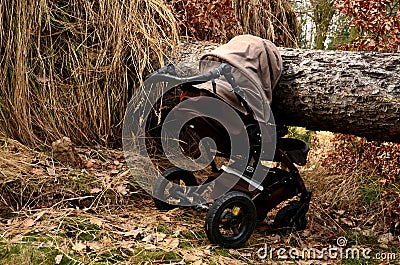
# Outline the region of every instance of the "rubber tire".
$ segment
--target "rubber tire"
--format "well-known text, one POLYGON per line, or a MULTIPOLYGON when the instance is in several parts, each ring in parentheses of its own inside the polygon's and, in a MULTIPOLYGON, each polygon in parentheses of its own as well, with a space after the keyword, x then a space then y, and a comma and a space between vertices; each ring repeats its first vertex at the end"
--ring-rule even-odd
POLYGON ((236 191, 231 191, 217 199, 209 209, 206 219, 206 228, 205 228, 207 236, 211 243, 220 245, 225 248, 237 248, 242 247, 252 234, 254 230, 256 223, 256 208, 253 202, 250 197, 242 192, 236 191), (239 237, 226 237, 220 233, 219 227, 219 223, 221 216, 227 208, 231 206, 240 205, 242 211, 245 210, 244 214, 244 218, 245 226, 243 227, 244 231, 239 231, 239 237))
POLYGON ((176 180, 180 180, 184 182, 185 186, 197 186, 198 184, 196 179, 192 172, 175 167, 172 167, 162 173, 162 177, 160 176, 153 188, 153 198, 156 208, 161 211, 168 211, 178 207, 180 206, 171 204, 159 199, 157 198, 164 198, 165 194, 165 190, 168 184, 172 181, 176 180))
POLYGON ((294 220, 294 217, 300 208, 301 206, 302 208, 303 203, 299 201, 293 201, 278 211, 278 212, 275 217, 273 225, 273 228, 282 232, 300 231, 305 229, 307 225, 307 219, 305 213, 302 217, 301 215, 297 220, 294 220))

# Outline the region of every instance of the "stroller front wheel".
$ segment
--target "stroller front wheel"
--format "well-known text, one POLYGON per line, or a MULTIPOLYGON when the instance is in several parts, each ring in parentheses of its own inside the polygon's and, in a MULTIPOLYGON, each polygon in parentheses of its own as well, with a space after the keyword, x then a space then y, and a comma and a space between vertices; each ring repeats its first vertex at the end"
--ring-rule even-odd
POLYGON ((244 244, 249 238, 253 232, 256 224, 256 208, 253 202, 249 196, 239 191, 231 191, 216 200, 207 213, 206 222, 206 233, 211 243, 217 244, 226 248, 238 248, 244 245, 244 244))
POLYGON ((195 177, 192 172, 175 167, 172 167, 164 172, 159 178, 154 186, 153 191, 154 203, 158 210, 164 211, 168 211, 177 207, 182 204, 182 200, 185 199, 184 195, 188 186, 198 186, 197 181, 195 177), (182 194, 183 196, 179 198, 179 194, 182 194), (173 184, 177 184, 174 187, 173 184))

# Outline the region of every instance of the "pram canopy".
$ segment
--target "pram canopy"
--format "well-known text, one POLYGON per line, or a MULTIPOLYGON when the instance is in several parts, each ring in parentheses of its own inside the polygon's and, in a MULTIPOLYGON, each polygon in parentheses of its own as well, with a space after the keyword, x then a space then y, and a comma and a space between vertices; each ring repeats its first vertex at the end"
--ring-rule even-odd
MULTIPOLYGON (((259 122, 264 123, 268 122, 270 116, 269 107, 272 101, 272 92, 277 84, 282 72, 282 59, 277 48, 272 42, 253 35, 241 35, 233 38, 229 42, 202 56, 200 63, 200 72, 203 74, 208 72, 215 68, 213 61, 221 62, 225 62, 233 66, 233 74, 235 78, 235 83, 240 86, 244 92, 248 105, 254 111, 255 119, 259 122)), ((216 94, 236 109, 244 113, 245 110, 237 98, 235 94, 231 92, 231 86, 223 77, 216 81, 216 94)), ((197 88, 207 90, 213 92, 213 86, 207 83, 196 85, 197 88)))

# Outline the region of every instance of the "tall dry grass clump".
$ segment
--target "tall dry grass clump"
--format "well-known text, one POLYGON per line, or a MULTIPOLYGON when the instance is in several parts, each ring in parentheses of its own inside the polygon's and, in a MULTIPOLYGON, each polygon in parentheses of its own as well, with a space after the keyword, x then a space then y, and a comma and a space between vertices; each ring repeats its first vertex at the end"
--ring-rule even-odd
POLYGON ((56 1, 42 0, 38 1, 10 0, 0 2, 0 66, 2 73, 0 79, 0 133, 29 145, 46 144, 63 135, 69 136, 75 143, 84 144, 98 143, 108 145, 119 138, 122 119, 129 92, 143 75, 163 63, 164 52, 174 46, 177 40, 176 22, 172 13, 166 8, 161 0, 107 0, 88 1, 84 0, 56 1))
POLYGON ((299 26, 297 21, 297 17, 291 2, 286 0, 267 1, 263 0, 232 0, 232 5, 245 33, 256 35, 272 41, 280 46, 289 47, 293 47, 297 46, 297 38, 299 26))

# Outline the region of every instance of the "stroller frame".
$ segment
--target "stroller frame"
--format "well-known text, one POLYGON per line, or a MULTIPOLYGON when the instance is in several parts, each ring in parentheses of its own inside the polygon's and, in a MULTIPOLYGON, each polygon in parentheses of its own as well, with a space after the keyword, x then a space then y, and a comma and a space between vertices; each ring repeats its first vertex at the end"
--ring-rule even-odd
MULTIPOLYGON (((229 192, 216 199, 210 208, 202 201, 200 195, 197 199, 199 207, 208 210, 205 227, 208 238, 213 243, 229 248, 241 247, 249 238, 253 232, 257 220, 264 220, 269 211, 284 201, 299 195, 299 200, 291 202, 280 210, 274 219, 274 229, 283 231, 304 229, 307 223, 306 216, 311 198, 311 190, 307 189, 295 163, 304 166, 309 149, 308 145, 299 139, 283 138, 287 133, 287 128, 278 128, 277 137, 277 143, 273 161, 282 163, 287 170, 276 168, 268 168, 260 164, 262 154, 261 145, 261 133, 257 122, 246 125, 250 144, 250 154, 246 161, 245 170, 243 174, 231 167, 223 166, 219 170, 214 160, 210 164, 213 172, 218 173, 222 171, 237 177, 238 181, 229 192), (256 166, 265 169, 266 175, 262 183, 256 183, 252 179, 256 166), (229 230, 234 233, 227 234, 220 230, 229 230), (248 189, 251 185, 255 189, 248 189)), ((206 74, 182 78, 177 76, 174 66, 170 64, 153 73, 149 76, 157 80, 192 86, 214 80, 223 76, 227 80, 236 96, 251 117, 253 113, 246 100, 245 94, 241 88, 237 85, 231 71, 231 65, 222 62, 218 67, 206 74)), ((169 181, 182 180, 186 186, 196 186, 197 182, 192 172, 174 167, 165 171, 154 186, 154 193, 163 194, 169 181)), ((156 207, 161 210, 170 210, 176 206, 159 199, 155 198, 156 207)), ((182 190, 177 199, 182 201, 188 200, 182 190)), ((211 182, 217 178, 211 175, 204 183, 211 182)), ((204 185, 199 187, 196 194, 202 194, 204 185)))

